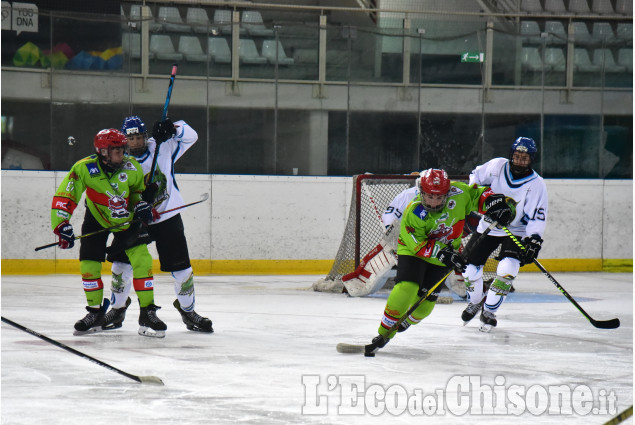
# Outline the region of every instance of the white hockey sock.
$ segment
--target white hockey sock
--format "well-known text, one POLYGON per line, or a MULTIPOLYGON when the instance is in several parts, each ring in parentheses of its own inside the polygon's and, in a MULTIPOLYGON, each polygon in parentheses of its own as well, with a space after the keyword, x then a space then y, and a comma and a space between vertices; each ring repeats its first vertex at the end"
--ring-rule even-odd
POLYGON ((132 286, 133 270, 132 266, 129 264, 121 262, 114 262, 112 266, 111 303, 112 308, 119 308, 124 307, 132 286))
POLYGON ((483 266, 477 266, 470 264, 465 268, 467 269, 463 275, 467 291, 467 297, 469 302, 473 304, 478 304, 483 298, 483 281, 482 277, 483 273, 483 266))
POLYGON ((175 281, 174 286, 174 290, 182 310, 188 312, 194 311, 195 302, 195 298, 193 276, 193 271, 191 267, 189 268, 171 273, 175 281))

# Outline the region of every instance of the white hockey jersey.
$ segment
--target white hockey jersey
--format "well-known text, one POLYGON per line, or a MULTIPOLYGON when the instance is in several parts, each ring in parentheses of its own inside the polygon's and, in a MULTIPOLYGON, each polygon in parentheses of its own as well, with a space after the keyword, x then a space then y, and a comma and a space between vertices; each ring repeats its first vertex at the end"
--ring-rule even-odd
POLYGON ((384 225, 388 227, 396 220, 401 219, 402 215, 410 201, 418 195, 417 186, 412 187, 404 190, 397 195, 383 213, 381 218, 384 225))
MULTIPOLYGON (((500 193, 512 198, 517 202, 516 209, 516 216, 508 228, 516 236, 523 237, 538 234, 542 239, 545 229, 548 210, 548 199, 546 187, 543 178, 534 171, 529 175, 518 179, 512 177, 509 160, 504 158, 495 158, 475 168, 469 176, 469 183, 490 186, 495 193, 500 193)), ((501 229, 493 229, 489 234, 493 236, 506 236, 505 232, 501 229)), ((478 229, 480 234, 490 225, 481 219, 478 229)))
MULTIPOLYGON (((186 122, 181 120, 174 123, 176 127, 176 133, 177 134, 160 145, 156 171, 155 172, 154 181, 160 185, 155 199, 157 200, 164 199, 155 208, 159 213, 184 205, 184 202, 175 179, 174 163, 198 140, 197 132, 190 127, 186 122)), ((148 150, 142 155, 136 158, 141 165, 145 175, 150 173, 155 150, 157 145, 153 138, 149 138, 147 142, 148 150)), ((164 221, 182 212, 178 210, 161 215, 158 220, 153 221, 154 224, 164 221)))

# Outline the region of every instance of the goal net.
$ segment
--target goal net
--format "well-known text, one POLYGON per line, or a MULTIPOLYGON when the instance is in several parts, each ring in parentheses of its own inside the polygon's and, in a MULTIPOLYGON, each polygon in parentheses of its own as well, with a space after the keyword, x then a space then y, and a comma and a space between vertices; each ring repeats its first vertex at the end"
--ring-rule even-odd
MULTIPOLYGON (((390 175, 364 174, 353 176, 353 190, 349 214, 345 230, 331 270, 325 278, 319 280, 313 284, 313 290, 323 292, 343 292, 342 276, 354 271, 363 257, 381 241, 385 234, 386 230, 380 219, 381 215, 400 192, 413 186, 418 175, 390 175)), ((490 281, 495 277, 497 262, 494 258, 498 253, 498 249, 490 257, 485 264, 483 278, 485 282, 490 281)), ((468 182, 466 176, 450 176, 451 180, 468 182)), ((463 239, 462 245, 465 246, 471 235, 463 239)))

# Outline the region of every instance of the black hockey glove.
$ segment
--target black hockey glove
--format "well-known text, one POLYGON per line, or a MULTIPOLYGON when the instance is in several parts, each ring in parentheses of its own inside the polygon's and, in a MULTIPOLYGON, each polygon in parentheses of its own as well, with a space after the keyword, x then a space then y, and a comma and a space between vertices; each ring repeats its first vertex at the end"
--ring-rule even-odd
POLYGON ((530 237, 525 237, 522 241, 525 246, 523 261, 526 264, 532 263, 538 256, 543 240, 539 235, 534 234, 530 237))
POLYGON ((142 223, 148 224, 153 221, 152 205, 142 200, 135 205, 134 212, 135 217, 141 219, 142 223))
POLYGON ((167 118, 163 121, 159 121, 155 122, 153 127, 152 136, 155 140, 157 144, 161 144, 172 137, 176 134, 176 129, 174 125, 170 119, 167 118))
POLYGON ((457 253, 447 246, 446 248, 441 249, 437 255, 437 259, 448 267, 452 267, 456 272, 461 273, 465 272, 467 264, 463 256, 457 253))
POLYGON ((486 198, 483 207, 486 210, 485 215, 493 221, 497 221, 500 226, 507 226, 514 220, 514 214, 511 208, 507 203, 505 195, 499 194, 494 194, 486 198))
POLYGON ((74 240, 75 236, 74 234, 72 225, 67 221, 63 221, 53 230, 55 234, 59 237, 59 247, 62 249, 68 249, 74 247, 74 240))
POLYGON ((150 184, 146 186, 146 188, 142 193, 142 199, 146 202, 152 204, 153 204, 156 197, 156 195, 158 191, 158 183, 155 182, 150 184))

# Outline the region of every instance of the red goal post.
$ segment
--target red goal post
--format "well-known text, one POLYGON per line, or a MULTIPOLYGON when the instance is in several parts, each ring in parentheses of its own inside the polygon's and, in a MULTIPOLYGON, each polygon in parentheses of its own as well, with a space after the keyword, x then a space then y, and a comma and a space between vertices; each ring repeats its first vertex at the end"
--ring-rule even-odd
MULTIPOLYGON (((381 215, 400 192, 413 186, 419 175, 367 174, 353 176, 353 189, 348 218, 342 239, 332 267, 327 276, 313 284, 313 290, 324 292, 341 292, 343 288, 341 277, 355 270, 361 259, 372 249, 376 246, 385 234, 385 227, 381 221, 381 215)), ((496 251, 485 264, 483 280, 488 280, 494 277, 497 263, 492 257, 496 255, 496 251)), ((450 176, 450 180, 467 182, 468 176, 450 176)), ((469 237, 464 238, 463 245, 468 241, 469 237)))

